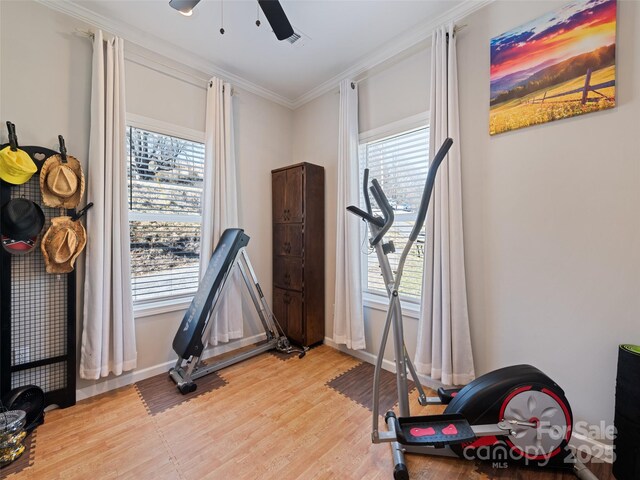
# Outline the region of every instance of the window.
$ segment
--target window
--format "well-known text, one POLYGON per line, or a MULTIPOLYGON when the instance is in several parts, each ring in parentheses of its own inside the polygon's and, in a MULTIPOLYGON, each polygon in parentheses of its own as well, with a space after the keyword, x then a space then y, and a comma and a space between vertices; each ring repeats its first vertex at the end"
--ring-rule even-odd
MULTIPOLYGON (((396 252, 388 255, 391 266, 395 274, 400 256, 415 222, 428 170, 429 130, 424 126, 398 134, 360 144, 359 150, 361 177, 365 167, 370 169, 370 179, 378 180, 394 210, 395 219, 394 224, 385 237, 386 241, 393 240, 396 252)), ((409 254, 406 261, 400 290, 400 294, 407 300, 417 302, 421 296, 425 236, 422 231, 409 254)), ((366 255, 363 267, 363 284, 365 291, 386 296, 386 290, 376 256, 372 249, 364 247, 366 255)), ((371 201, 374 214, 380 214, 376 204, 372 197, 371 201)), ((369 231, 367 231, 365 246, 368 246, 369 231)))
POLYGON ((127 132, 129 211, 130 223, 132 283, 133 301, 137 304, 188 297, 196 292, 199 279, 200 228, 202 219, 201 204, 204 169, 204 144, 135 127, 129 125, 127 132))

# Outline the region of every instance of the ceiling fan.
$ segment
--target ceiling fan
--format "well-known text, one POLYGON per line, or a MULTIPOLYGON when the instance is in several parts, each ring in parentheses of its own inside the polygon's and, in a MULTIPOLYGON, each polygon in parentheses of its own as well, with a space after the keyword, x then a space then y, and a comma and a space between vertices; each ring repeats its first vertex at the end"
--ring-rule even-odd
MULTIPOLYGON (((284 40, 294 35, 294 31, 283 9, 278 0, 258 0, 258 3, 278 40, 284 40)), ((202 0, 170 0, 169 5, 184 15, 188 16, 191 15, 193 8, 202 0)), ((256 25, 261 25, 258 19, 256 25)), ((224 33, 224 29, 221 29, 221 33, 224 33)))

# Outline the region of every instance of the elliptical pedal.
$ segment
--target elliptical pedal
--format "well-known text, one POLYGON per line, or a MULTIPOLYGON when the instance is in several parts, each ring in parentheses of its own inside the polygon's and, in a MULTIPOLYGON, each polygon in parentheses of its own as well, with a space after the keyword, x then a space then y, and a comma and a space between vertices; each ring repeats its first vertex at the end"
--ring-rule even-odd
POLYGON ((471 426, 465 417, 460 414, 449 414, 409 417, 396 417, 392 412, 388 412, 387 418, 391 417, 395 418, 396 424, 396 433, 398 442, 404 445, 413 446, 427 446, 437 448, 441 448, 447 445, 464 443, 476 440, 476 436, 471 426))
POLYGON ((437 389, 437 394, 443 404, 448 405, 457 395, 462 389, 462 388, 445 389, 441 387, 437 389))

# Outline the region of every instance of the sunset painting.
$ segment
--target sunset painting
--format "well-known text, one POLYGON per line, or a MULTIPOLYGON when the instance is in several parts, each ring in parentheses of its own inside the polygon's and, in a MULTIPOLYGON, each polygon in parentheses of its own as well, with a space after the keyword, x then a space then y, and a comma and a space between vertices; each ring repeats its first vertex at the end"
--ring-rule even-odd
POLYGON ((615 107, 615 78, 616 0, 575 0, 562 8, 496 37, 491 40, 490 107, 490 135, 615 107))

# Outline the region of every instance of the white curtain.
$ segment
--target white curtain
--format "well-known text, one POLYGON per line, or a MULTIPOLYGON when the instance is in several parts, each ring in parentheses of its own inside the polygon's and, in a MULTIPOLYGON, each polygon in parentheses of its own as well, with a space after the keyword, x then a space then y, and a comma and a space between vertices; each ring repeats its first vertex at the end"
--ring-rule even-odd
POLYGON ((97 379, 112 373, 116 375, 135 368, 137 358, 131 287, 130 246, 127 194, 126 159, 125 90, 123 40, 117 37, 105 42, 99 29, 95 34, 93 46, 90 141, 87 174, 87 198, 96 205, 87 214, 87 250, 84 293, 83 325, 80 366, 80 377, 87 379, 97 379))
POLYGON ((360 219, 346 211, 347 205, 359 205, 358 127, 358 96, 357 85, 350 80, 343 80, 340 84, 339 128, 337 200, 336 267, 335 296, 333 335, 335 343, 343 344, 352 349, 365 349, 364 323, 362 301, 360 234, 360 219))
POLYGON ((460 147, 456 45, 453 23, 439 28, 434 32, 432 40, 432 52, 430 111, 430 155, 431 159, 448 136, 455 141, 437 175, 434 192, 427 219, 427 226, 422 300, 415 363, 418 372, 429 375, 447 385, 464 385, 475 378, 474 366, 470 338, 464 259, 463 239, 460 147))
MULTIPOLYGON (((210 80, 207 94, 205 156, 203 205, 203 218, 201 232, 200 277, 205 274, 212 253, 225 229, 238 227, 238 214, 232 107, 232 86, 218 78, 214 77, 210 80)), ((210 331, 209 344, 216 345, 220 342, 226 342, 243 336, 242 296, 240 272, 235 267, 229 277, 229 283, 220 301, 217 314, 209 320, 213 323, 210 331)))

